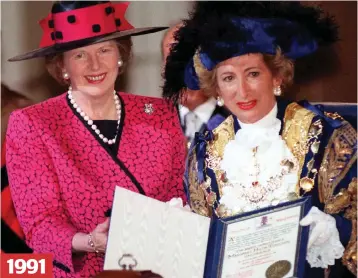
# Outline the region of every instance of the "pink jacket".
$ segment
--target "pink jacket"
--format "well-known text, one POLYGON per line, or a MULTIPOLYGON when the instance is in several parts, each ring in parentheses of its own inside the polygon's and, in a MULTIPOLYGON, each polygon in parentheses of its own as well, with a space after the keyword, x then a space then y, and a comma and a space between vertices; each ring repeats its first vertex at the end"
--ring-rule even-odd
POLYGON ((116 185, 138 192, 142 189, 146 195, 162 201, 168 201, 175 196, 185 198, 182 178, 184 170, 185 142, 176 110, 162 99, 119 93, 123 109, 119 150, 117 156, 109 154, 98 137, 81 121, 81 117, 72 111, 65 94, 42 103, 15 112, 11 115, 7 137, 7 146, 6 157, 10 186, 17 214, 29 245, 37 253, 53 253, 55 277, 93 277, 103 269, 104 256, 93 253, 72 256, 71 249, 72 238, 76 232, 88 233, 105 220, 105 212, 111 208, 113 199, 114 189, 116 185), (153 114, 145 112, 145 105, 152 104, 153 114))

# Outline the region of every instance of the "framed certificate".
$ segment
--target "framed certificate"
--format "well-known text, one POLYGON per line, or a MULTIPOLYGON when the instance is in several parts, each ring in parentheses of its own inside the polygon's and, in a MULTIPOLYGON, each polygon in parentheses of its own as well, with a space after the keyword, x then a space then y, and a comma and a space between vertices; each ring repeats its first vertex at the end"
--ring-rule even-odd
POLYGON ((180 209, 123 188, 116 187, 114 199, 104 265, 105 270, 121 269, 122 264, 135 265, 135 270, 150 270, 165 277, 176 277, 180 278, 197 277, 214 278, 218 277, 229 278, 237 277, 254 278, 262 277, 273 278, 303 277, 309 228, 300 226, 299 222, 308 212, 311 207, 311 198, 307 197, 273 207, 258 210, 223 219, 213 219, 180 209), (130 257, 129 263, 124 262, 130 257))
POLYGON ((304 270, 309 228, 300 226, 299 222, 308 212, 311 207, 311 201, 310 197, 305 197, 290 202, 284 203, 274 207, 270 207, 242 214, 224 219, 217 219, 213 220, 210 229, 204 277, 220 277, 224 278, 239 277, 265 277, 269 278, 280 277, 297 277, 302 278, 304 274, 304 270))

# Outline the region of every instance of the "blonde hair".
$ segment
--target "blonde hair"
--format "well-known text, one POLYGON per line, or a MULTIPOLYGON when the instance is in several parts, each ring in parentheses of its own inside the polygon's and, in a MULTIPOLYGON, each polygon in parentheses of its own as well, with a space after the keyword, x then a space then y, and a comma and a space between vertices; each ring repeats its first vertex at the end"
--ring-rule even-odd
MULTIPOLYGON (((45 57, 45 65, 50 75, 58 82, 62 85, 69 85, 69 81, 63 78, 63 52, 58 54, 50 55, 45 57)), ((132 52, 132 41, 130 37, 127 38, 115 39, 119 52, 120 56, 124 64, 120 67, 119 75, 123 73, 127 67, 131 58, 132 52)))
MULTIPOLYGON (((265 63, 271 72, 274 77, 278 77, 282 79, 282 83, 281 85, 282 89, 285 89, 291 85, 293 81, 294 73, 294 62, 283 55, 281 49, 277 48, 275 55, 263 54, 263 58, 265 63)), ((217 89, 216 72, 217 66, 211 71, 207 70, 201 62, 199 56, 199 51, 197 51, 193 58, 194 63, 194 67, 200 83, 200 88, 209 96, 217 97, 217 89)))

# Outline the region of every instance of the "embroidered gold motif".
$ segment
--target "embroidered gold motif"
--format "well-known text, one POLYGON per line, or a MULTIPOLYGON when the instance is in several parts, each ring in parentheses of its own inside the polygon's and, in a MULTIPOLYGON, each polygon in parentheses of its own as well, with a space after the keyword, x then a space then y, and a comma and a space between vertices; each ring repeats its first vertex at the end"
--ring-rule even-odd
POLYGON ((350 206, 346 211, 344 216, 352 221, 352 230, 350 240, 347 245, 344 253, 342 259, 343 264, 357 277, 357 180, 358 179, 354 178, 348 187, 348 191, 351 196, 351 202, 350 206))
POLYGON ((229 141, 234 139, 235 135, 234 126, 233 127, 234 121, 233 116, 229 116, 226 120, 213 130, 214 137, 213 141, 209 143, 209 151, 213 152, 218 156, 222 158, 224 153, 224 150, 226 145, 229 141))
POLYGON ((330 197, 326 204, 325 208, 325 212, 331 214, 336 214, 341 212, 345 210, 344 217, 352 221, 352 230, 350 240, 346 247, 345 251, 342 258, 342 262, 353 274, 357 275, 357 179, 353 178, 349 185, 347 189, 342 189, 336 196, 330 197))
POLYGON ((336 187, 345 176, 348 171, 357 158, 357 151, 356 147, 357 141, 357 134, 353 127, 348 122, 334 131, 326 147, 319 173, 318 181, 319 187, 319 197, 321 202, 326 203, 332 196, 336 187))
POLYGON ((197 162, 195 150, 194 148, 193 150, 189 155, 188 172, 188 176, 190 200, 190 206, 194 212, 204 216, 210 216, 210 210, 207 204, 204 191, 199 183, 197 175, 198 171, 197 166, 197 162))
MULTIPOLYGON (((314 113, 304 108, 296 103, 291 103, 286 109, 284 120, 284 124, 283 128, 282 137, 293 154, 299 162, 299 167, 298 176, 299 180, 300 178, 306 155, 311 145, 310 143, 310 139, 319 135, 321 128, 318 123, 311 126, 314 117, 314 113)), ((319 146, 319 142, 315 142, 313 148, 318 150, 319 146)), ((299 194, 299 184, 298 182, 297 190, 296 194, 299 194)), ((305 185, 309 185, 306 182, 305 185)), ((313 161, 312 164, 313 167, 313 161)))
POLYGON ((214 140, 208 144, 207 151, 208 156, 206 159, 207 166, 214 171, 219 189, 220 196, 222 196, 222 188, 225 183, 225 173, 220 168, 220 163, 223 157, 225 147, 229 141, 234 139, 235 137, 234 124, 234 120, 233 116, 229 116, 228 118, 215 129, 213 131, 214 136, 214 140))
POLYGON ((339 193, 334 196, 335 189, 345 176, 357 158, 357 132, 347 121, 342 126, 334 131, 326 147, 322 163, 320 168, 320 172, 318 180, 319 184, 319 195, 320 201, 325 203, 325 212, 332 214, 341 212, 345 210, 344 217, 352 221, 352 230, 350 240, 346 247, 345 251, 342 258, 342 263, 355 275, 357 275, 357 179, 353 178, 347 189, 341 189, 339 193))
MULTIPOLYGON (((189 183, 190 205, 193 211, 204 216, 211 216, 212 212, 212 208, 209 204, 214 204, 218 198, 214 192, 210 192, 207 188, 211 188, 211 179, 206 175, 206 182, 199 184, 197 173, 197 162, 195 149, 188 156, 189 163, 188 165, 189 169, 188 175, 189 183)), ((213 131, 214 136, 214 140, 207 143, 207 157, 205 160, 206 166, 213 170, 216 176, 218 187, 219 185, 219 193, 221 196, 221 188, 225 180, 224 172, 220 170, 220 163, 223 156, 224 150, 227 143, 234 138, 235 134, 233 125, 234 121, 233 117, 231 115, 213 131)))
POLYGON ((333 113, 329 112, 324 112, 325 116, 326 116, 333 119, 334 120, 339 119, 344 120, 343 117, 342 117, 336 112, 333 113))

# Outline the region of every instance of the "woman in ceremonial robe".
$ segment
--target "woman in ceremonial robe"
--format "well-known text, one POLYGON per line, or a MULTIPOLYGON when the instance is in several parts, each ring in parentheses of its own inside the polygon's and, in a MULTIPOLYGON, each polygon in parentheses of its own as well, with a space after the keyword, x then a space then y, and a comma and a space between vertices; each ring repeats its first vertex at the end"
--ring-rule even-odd
POLYGON ((222 218, 286 202, 304 196, 311 196, 313 207, 300 224, 304 226, 310 225, 310 230, 305 277, 348 277, 356 273, 356 170, 357 134, 355 129, 337 113, 327 113, 319 106, 312 105, 306 101, 293 102, 281 99, 280 95, 293 81, 294 61, 315 52, 321 45, 335 42, 337 35, 337 27, 331 17, 327 16, 318 8, 304 6, 296 2, 228 2, 224 5, 214 2, 198 2, 192 14, 175 36, 177 43, 172 47, 165 70, 164 96, 177 101, 186 88, 195 90, 204 89, 210 95, 217 97, 218 103, 225 104, 232 114, 210 131, 201 134, 197 133, 188 156, 185 178, 188 201, 193 211, 205 216, 222 218))
POLYGON ((18 218, 25 234, 26 241, 35 253, 49 253, 53 255, 54 277, 93 277, 103 270, 104 254, 107 241, 109 222, 108 216, 112 205, 115 186, 120 186, 162 201, 180 197, 185 199, 182 179, 184 171, 185 141, 174 105, 161 99, 134 95, 114 90, 115 81, 127 64, 130 56, 131 42, 130 36, 150 33, 166 29, 162 27, 135 28, 124 18, 128 3, 113 4, 108 1, 66 1, 54 3, 50 14, 40 22, 43 34, 39 49, 10 59, 16 61, 45 56, 49 71, 56 78, 70 86, 66 93, 41 103, 12 113, 7 134, 7 166, 11 191, 18 218))

